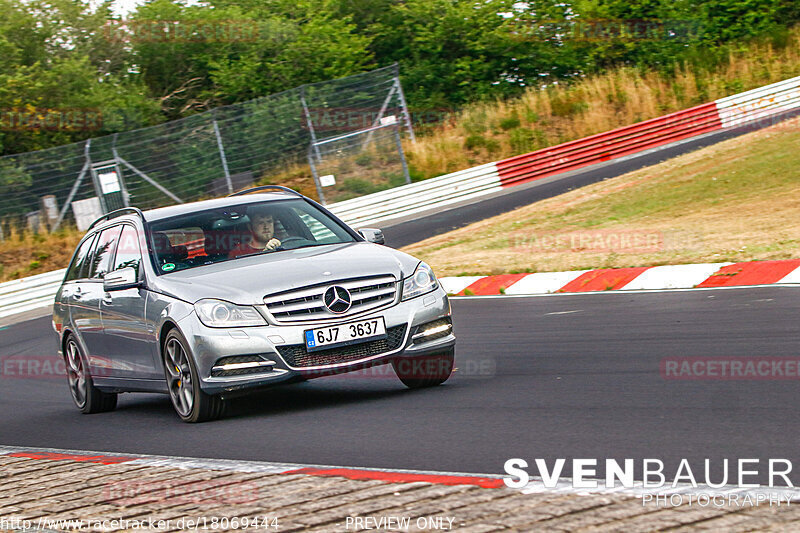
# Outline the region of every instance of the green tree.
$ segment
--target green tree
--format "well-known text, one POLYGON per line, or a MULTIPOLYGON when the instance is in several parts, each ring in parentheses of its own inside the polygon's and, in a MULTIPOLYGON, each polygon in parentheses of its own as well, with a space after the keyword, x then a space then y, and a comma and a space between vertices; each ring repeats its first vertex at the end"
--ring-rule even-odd
POLYGON ((76 141, 133 126, 147 125, 159 120, 158 105, 149 99, 145 87, 128 71, 129 63, 126 52, 121 44, 109 43, 102 33, 109 13, 106 4, 93 11, 85 3, 78 0, 32 0, 24 2, 17 0, 0 0, 0 108, 5 113, 2 134, 3 153, 18 153, 76 141), (85 112, 91 120, 81 126, 74 120, 44 126, 35 120, 41 110, 56 110, 85 112), (138 116, 136 122, 114 120, 124 109, 124 116, 138 116), (21 124, 18 117, 35 117, 21 124), (92 117, 106 117, 107 122, 97 121, 92 117))
POLYGON ((723 42, 738 39, 754 37, 775 31, 781 26, 785 26, 787 21, 779 19, 782 7, 787 7, 789 3, 777 0, 696 0, 696 6, 702 17, 704 29, 704 37, 711 42, 723 42))
POLYGON ((155 0, 140 7, 132 17, 138 25, 155 27, 155 23, 162 21, 174 27, 198 25, 215 28, 217 37, 212 39, 170 38, 162 41, 133 38, 133 51, 148 86, 156 97, 160 98, 166 112, 172 117, 271 94, 303 84, 344 76, 368 69, 371 64, 371 56, 367 48, 370 39, 355 33, 355 25, 347 18, 336 17, 326 1, 313 0, 241 2, 211 1, 212 9, 201 6, 188 6, 174 0, 155 0), (233 24, 237 31, 227 31, 233 24))

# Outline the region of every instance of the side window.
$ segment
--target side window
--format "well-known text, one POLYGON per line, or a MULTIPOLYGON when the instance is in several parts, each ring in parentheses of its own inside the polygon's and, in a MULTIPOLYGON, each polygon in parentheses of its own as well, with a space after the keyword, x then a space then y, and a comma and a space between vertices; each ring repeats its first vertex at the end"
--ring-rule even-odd
POLYGON ((310 214, 295 208, 294 211, 308 228, 312 234, 315 240, 319 243, 325 243, 340 242, 336 234, 330 229, 310 214))
POLYGON ((101 279, 110 271, 115 249, 122 227, 116 226, 105 230, 100 234, 91 263, 91 271, 89 277, 96 279, 101 279))
POLYGON ((92 248, 92 245, 95 240, 95 235, 85 240, 78 250, 70 266, 66 277, 66 281, 72 281, 82 278, 81 273, 86 271, 85 267, 92 248))
POLYGON ((124 268, 130 267, 134 268, 138 277, 141 260, 141 256, 139 240, 137 232, 133 226, 124 225, 120 236, 115 258, 113 270, 118 270, 124 268))

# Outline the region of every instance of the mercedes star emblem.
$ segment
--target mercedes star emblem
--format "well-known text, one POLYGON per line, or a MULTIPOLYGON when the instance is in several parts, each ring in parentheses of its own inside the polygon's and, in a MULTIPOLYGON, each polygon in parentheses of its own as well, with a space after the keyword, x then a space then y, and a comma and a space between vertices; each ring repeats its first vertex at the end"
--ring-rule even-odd
POLYGON ((351 308, 351 296, 348 290, 340 286, 330 286, 325 292, 323 297, 325 305, 331 312, 338 314, 344 313, 351 308))

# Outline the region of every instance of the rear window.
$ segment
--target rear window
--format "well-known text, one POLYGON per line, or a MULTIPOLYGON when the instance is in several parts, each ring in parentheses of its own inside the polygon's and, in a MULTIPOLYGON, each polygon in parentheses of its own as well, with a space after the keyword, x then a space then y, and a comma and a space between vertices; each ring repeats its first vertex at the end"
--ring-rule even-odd
POLYGON ((93 235, 83 242, 78 249, 67 272, 66 281, 72 281, 86 277, 86 273, 88 269, 87 258, 89 257, 92 246, 97 236, 93 235))
POLYGON ((105 230, 99 235, 91 263, 92 267, 89 277, 98 279, 102 279, 111 269, 115 250, 122 226, 115 226, 105 230))

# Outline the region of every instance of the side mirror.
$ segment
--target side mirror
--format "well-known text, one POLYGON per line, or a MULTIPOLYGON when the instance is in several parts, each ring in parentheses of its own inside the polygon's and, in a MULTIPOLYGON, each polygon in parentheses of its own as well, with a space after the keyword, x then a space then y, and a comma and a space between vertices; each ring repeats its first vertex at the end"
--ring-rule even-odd
POLYGON ((126 267, 106 274, 103 280, 103 287, 106 292, 136 288, 142 286, 142 284, 138 279, 136 270, 131 267, 126 267))
POLYGON ((357 231, 368 242, 383 245, 385 244, 385 239, 383 234, 380 229, 370 228, 362 228, 357 231))

